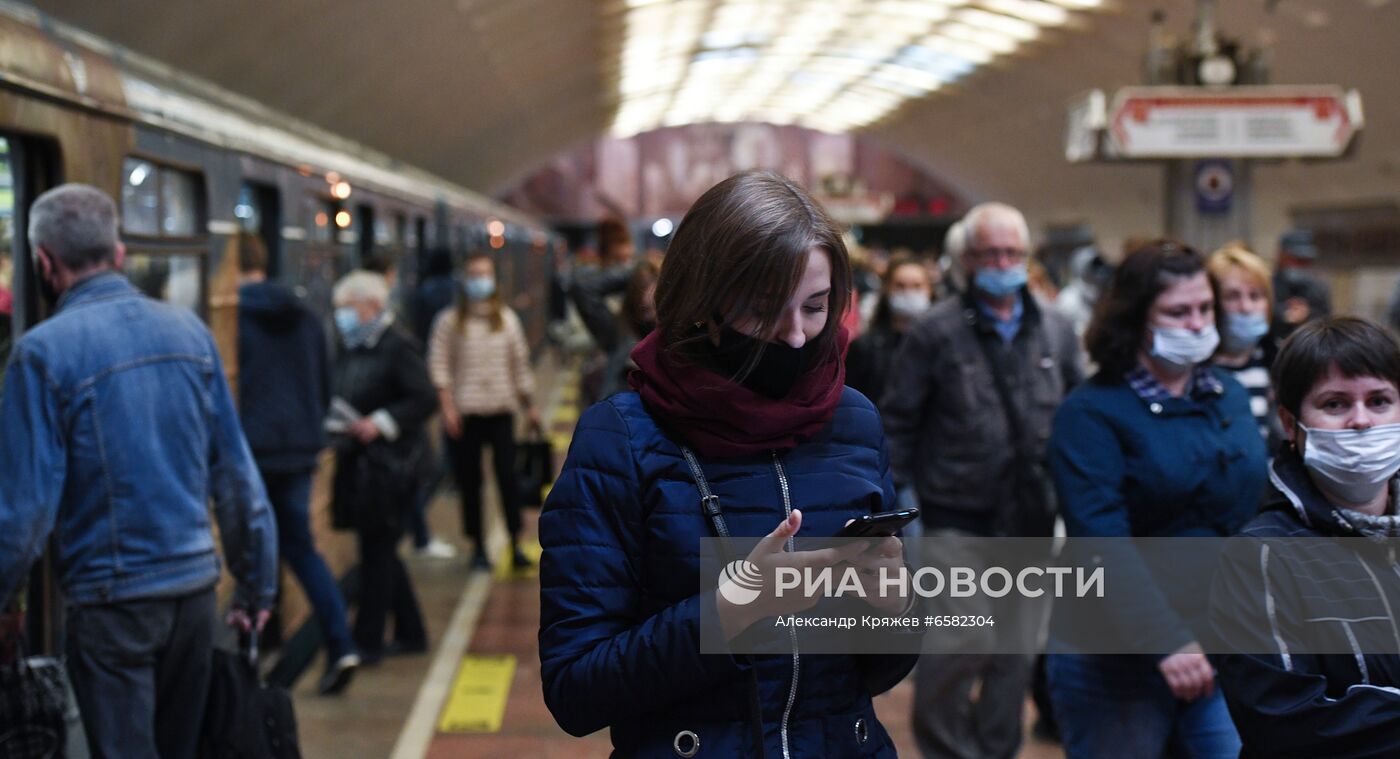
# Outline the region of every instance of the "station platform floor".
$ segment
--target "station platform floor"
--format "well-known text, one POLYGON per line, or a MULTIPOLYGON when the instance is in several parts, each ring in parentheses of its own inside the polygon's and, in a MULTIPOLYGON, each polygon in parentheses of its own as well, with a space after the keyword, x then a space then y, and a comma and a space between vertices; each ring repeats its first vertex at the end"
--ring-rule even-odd
MULTIPOLYGON (((314 686, 322 665, 320 658, 301 676, 292 690, 304 758, 309 759, 344 759, 351 756, 407 759, 472 757, 522 759, 608 757, 611 746, 606 730, 579 739, 560 730, 544 705, 538 660, 539 586, 536 571, 514 572, 507 568, 509 554, 493 483, 487 482, 488 550, 497 565, 492 573, 470 571, 455 494, 442 492, 430 507, 429 520, 434 536, 455 545, 459 556, 451 559, 405 558, 430 632, 430 649, 426 654, 388 658, 374 668, 362 668, 344 694, 328 697, 318 695, 314 686)), ((909 679, 875 700, 877 713, 894 738, 901 756, 918 757, 910 725, 913 679, 909 679)), ((568 387, 568 372, 561 372, 550 432, 561 460, 578 413, 575 390, 568 387)), ((1034 708, 1028 700, 1024 743, 1018 759, 1062 759, 1061 748, 1030 736, 1034 708)), ((536 512, 528 509, 525 515, 526 552, 537 558, 536 512)))

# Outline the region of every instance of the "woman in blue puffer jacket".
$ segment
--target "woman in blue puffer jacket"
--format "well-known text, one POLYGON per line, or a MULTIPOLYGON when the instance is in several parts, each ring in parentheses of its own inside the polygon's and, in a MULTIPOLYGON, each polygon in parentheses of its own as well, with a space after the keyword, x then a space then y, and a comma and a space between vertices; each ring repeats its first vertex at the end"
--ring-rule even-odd
MULTIPOLYGON (((540 648, 545 702, 563 729, 579 737, 608 726, 617 756, 730 756, 805 757, 894 756, 894 746, 873 712, 871 696, 895 685, 914 666, 915 654, 802 654, 795 638, 776 655, 702 653, 702 639, 732 641, 747 630, 773 629, 773 617, 799 613, 814 603, 793 594, 778 598, 767 586, 755 602, 735 606, 701 578, 700 539, 714 536, 715 525, 702 509, 700 475, 718 502, 721 520, 735 539, 762 538, 747 558, 764 569, 777 565, 826 567, 846 562, 868 574, 903 566, 902 547, 897 537, 862 546, 816 547, 855 516, 893 507, 894 498, 879 416, 869 400, 843 385, 846 335, 839 322, 849 302, 851 272, 837 226, 801 188, 774 173, 752 172, 734 176, 710 189, 688 212, 672 242, 656 288, 657 329, 634 349, 633 391, 597 403, 580 418, 568 459, 540 517, 542 606, 540 648)), ((908 614, 903 600, 873 597, 857 602, 866 614, 908 614)))

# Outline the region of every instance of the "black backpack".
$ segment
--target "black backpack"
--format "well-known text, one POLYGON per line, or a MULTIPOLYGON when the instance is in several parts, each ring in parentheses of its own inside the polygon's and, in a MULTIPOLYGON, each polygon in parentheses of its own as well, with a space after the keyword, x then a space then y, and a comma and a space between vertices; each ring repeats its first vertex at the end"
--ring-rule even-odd
POLYGON ((206 759, 300 759, 299 741, 292 701, 286 690, 261 683, 256 667, 256 654, 250 657, 217 648, 213 652, 211 680, 201 738, 201 758, 206 759))

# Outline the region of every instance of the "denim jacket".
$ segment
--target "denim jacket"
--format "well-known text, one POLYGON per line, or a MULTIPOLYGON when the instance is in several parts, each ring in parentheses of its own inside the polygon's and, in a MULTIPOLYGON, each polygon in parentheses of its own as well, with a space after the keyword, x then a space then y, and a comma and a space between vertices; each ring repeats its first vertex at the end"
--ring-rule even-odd
POLYGON ((119 273, 102 273, 78 283, 61 297, 56 314, 24 335, 15 345, 0 397, 0 603, 12 596, 52 532, 62 586, 69 603, 95 604, 184 594, 212 586, 220 575, 207 505, 212 497, 226 558, 240 589, 236 603, 263 609, 272 602, 277 564, 275 521, 244 437, 212 336, 193 313, 145 297, 119 273))

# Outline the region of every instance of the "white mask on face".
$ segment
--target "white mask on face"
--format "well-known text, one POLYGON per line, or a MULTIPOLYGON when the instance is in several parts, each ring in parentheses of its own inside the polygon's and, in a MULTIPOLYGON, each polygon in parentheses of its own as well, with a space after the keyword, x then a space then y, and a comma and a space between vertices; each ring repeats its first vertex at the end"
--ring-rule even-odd
POLYGON ((1209 359, 1219 345, 1219 335, 1213 323, 1198 332, 1183 328, 1174 328, 1152 327, 1153 340, 1151 355, 1179 369, 1186 369, 1209 359))
POLYGON ((1363 431, 1349 429, 1337 430, 1308 428, 1299 424, 1306 434, 1303 457, 1306 468, 1326 483, 1325 489, 1350 504, 1368 504, 1384 488, 1389 480, 1400 468, 1400 424, 1381 425, 1363 431))
POLYGON ((904 318, 913 318, 925 312, 931 306, 931 299, 927 294, 915 291, 908 291, 890 295, 888 301, 891 311, 897 316, 904 318))

